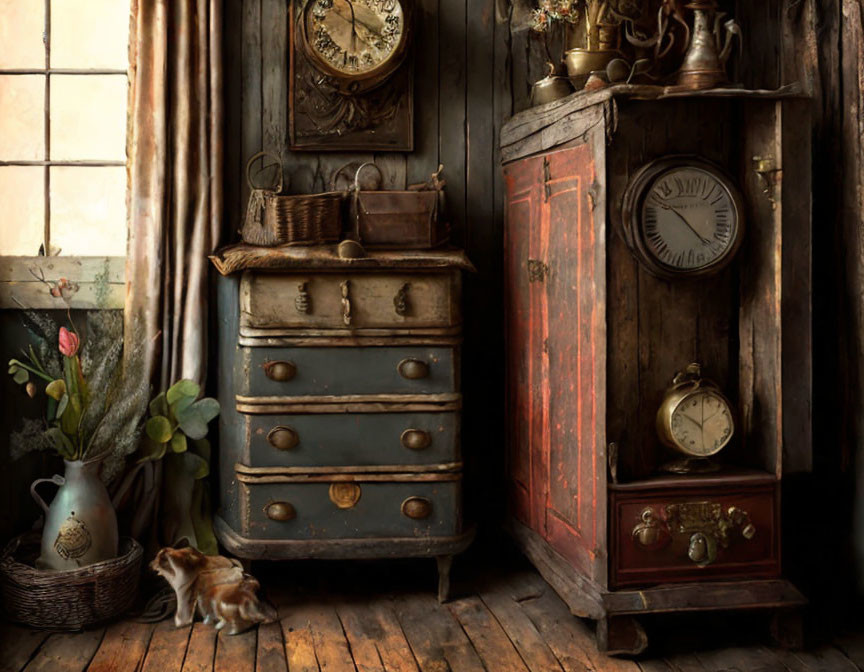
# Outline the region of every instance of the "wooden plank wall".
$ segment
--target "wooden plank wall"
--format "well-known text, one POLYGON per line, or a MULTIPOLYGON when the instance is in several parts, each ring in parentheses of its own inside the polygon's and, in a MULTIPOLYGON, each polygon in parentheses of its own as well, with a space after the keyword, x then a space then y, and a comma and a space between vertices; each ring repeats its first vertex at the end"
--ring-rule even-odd
POLYGON ((864 136, 861 128, 864 99, 864 12, 860 0, 738 0, 735 14, 744 31, 744 58, 735 78, 752 87, 773 87, 798 80, 812 98, 813 188, 813 432, 813 475, 784 483, 784 567, 788 573, 821 602, 842 604, 849 599, 852 578, 856 576, 860 594, 864 581, 864 437, 864 234, 861 224, 864 207, 864 136), (813 502, 830 502, 830 516, 820 515, 813 509, 813 502), (832 572, 823 571, 826 557, 831 557, 832 572))
MULTIPOLYGON (((226 111, 225 226, 232 240, 240 226, 248 193, 244 172, 246 159, 262 149, 280 155, 290 192, 301 193, 327 189, 333 172, 348 161, 375 160, 382 169, 387 187, 398 188, 425 180, 443 163, 453 243, 465 247, 478 272, 466 279, 464 295, 466 310, 463 386, 465 394, 463 444, 469 471, 484 484, 492 484, 503 494, 503 328, 501 287, 503 192, 497 149, 498 128, 514 111, 510 73, 510 8, 502 0, 421 0, 414 46, 415 150, 410 153, 338 153, 291 152, 288 148, 288 42, 289 0, 226 0, 225 61, 226 111)), ((500 506, 503 496, 491 496, 483 485, 481 508, 488 511, 500 506)), ((518 83, 518 99, 527 102, 528 78, 518 83)))

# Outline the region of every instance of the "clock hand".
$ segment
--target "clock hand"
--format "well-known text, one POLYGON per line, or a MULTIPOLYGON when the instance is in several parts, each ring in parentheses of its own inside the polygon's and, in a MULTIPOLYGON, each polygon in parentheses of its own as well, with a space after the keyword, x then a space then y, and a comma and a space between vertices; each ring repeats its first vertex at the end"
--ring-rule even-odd
POLYGON ((661 208, 668 210, 674 213, 677 217, 681 219, 691 232, 704 244, 710 244, 711 241, 703 237, 690 223, 684 216, 673 207, 671 205, 658 201, 661 208))

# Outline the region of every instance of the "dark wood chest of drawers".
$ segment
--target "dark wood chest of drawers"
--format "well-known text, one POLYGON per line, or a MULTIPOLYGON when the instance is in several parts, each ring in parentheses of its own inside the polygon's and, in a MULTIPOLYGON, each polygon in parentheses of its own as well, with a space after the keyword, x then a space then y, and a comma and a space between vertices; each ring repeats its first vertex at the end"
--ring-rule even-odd
POLYGON ((451 556, 468 546, 472 535, 462 520, 462 464, 460 442, 461 271, 472 268, 461 252, 379 252, 362 259, 341 260, 332 246, 271 251, 231 268, 236 248, 213 260, 225 275, 219 279, 221 425, 219 454, 220 506, 215 525, 220 542, 235 555, 251 559, 330 558, 433 556, 439 558, 440 596, 445 597, 451 556))

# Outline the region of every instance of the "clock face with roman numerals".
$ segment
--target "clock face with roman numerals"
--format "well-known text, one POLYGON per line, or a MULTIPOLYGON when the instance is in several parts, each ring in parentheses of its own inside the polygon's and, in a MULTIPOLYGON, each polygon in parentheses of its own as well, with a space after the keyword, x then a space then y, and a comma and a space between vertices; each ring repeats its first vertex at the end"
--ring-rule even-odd
POLYGON ((637 253, 654 274, 673 276, 706 274, 718 270, 731 260, 740 243, 743 230, 741 199, 732 181, 711 164, 694 158, 682 157, 678 159, 667 159, 651 164, 638 174, 629 188, 632 207, 628 242, 633 238, 637 253))

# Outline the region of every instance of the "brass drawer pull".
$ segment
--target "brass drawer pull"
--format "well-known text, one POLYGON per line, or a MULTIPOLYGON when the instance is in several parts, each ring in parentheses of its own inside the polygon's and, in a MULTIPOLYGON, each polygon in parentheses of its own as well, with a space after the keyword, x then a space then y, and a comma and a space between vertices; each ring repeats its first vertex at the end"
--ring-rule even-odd
POLYGON ((401 504, 401 512, 406 516, 412 519, 423 519, 429 517, 432 512, 432 502, 426 498, 418 497, 409 497, 401 504))
POLYGON ((400 438, 402 446, 408 449, 418 451, 427 449, 431 444, 432 440, 429 432, 417 429, 407 429, 402 433, 400 438))
POLYGON ((267 505, 264 510, 268 518, 272 520, 281 522, 293 520, 296 516, 296 510, 289 502, 273 502, 267 505))
POLYGON ((270 379, 279 382, 286 382, 292 380, 296 375, 296 367, 293 362, 285 361, 273 361, 267 362, 263 365, 266 376, 270 379))
POLYGON ((417 380, 429 377, 429 365, 424 361, 413 358, 407 358, 398 363, 397 369, 400 375, 404 378, 410 380, 417 380))
POLYGON ((335 482, 330 485, 328 494, 331 501, 340 509, 349 509, 354 507, 360 499, 361 495, 361 487, 355 483, 349 482, 335 482))
POLYGON ((276 449, 282 451, 287 451, 296 448, 300 441, 299 434, 293 428, 285 426, 277 426, 270 430, 267 436, 267 441, 276 449))

